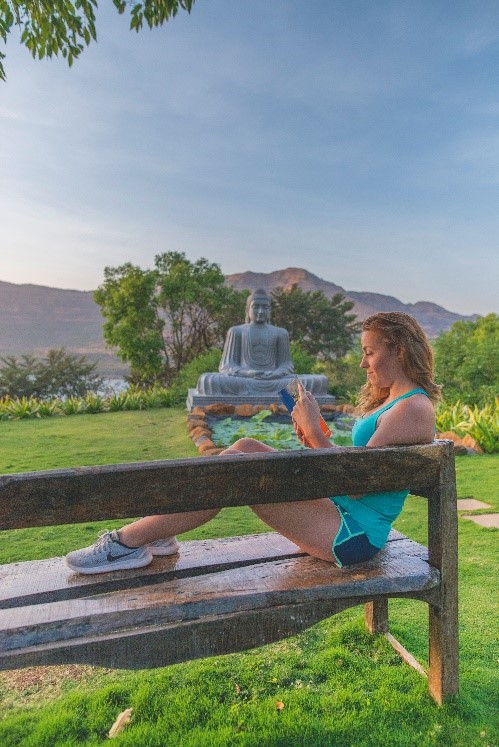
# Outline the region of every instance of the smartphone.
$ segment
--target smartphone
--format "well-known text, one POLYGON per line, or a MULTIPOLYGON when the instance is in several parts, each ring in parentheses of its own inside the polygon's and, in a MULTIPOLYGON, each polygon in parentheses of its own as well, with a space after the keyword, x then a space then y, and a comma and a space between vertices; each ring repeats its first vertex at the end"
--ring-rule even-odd
MULTIPOLYGON (((289 412, 291 414, 295 404, 299 397, 299 391, 298 387, 299 379, 295 378, 285 387, 278 392, 283 403, 289 412)), ((331 431, 324 419, 320 415, 320 427, 324 434, 329 438, 331 435, 331 431)), ((305 439, 307 445, 311 445, 305 439)))

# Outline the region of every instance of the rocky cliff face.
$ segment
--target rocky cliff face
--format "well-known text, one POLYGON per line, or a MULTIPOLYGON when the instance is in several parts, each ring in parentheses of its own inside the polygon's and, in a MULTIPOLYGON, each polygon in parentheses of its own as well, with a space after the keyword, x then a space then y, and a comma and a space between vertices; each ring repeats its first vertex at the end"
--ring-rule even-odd
POLYGON ((382 311, 402 311, 415 317, 429 337, 435 337, 439 332, 447 330, 455 321, 476 319, 476 315, 470 316, 465 316, 449 311, 434 303, 424 301, 420 301, 414 304, 405 304, 394 297, 368 292, 349 291, 333 283, 324 280, 301 268, 288 268, 283 270, 267 273, 259 273, 247 272, 226 276, 226 282, 238 290, 247 289, 253 290, 260 287, 269 291, 275 287, 291 288, 295 283, 305 291, 322 291, 329 298, 339 292, 354 303, 353 311, 361 321, 372 314, 382 311))

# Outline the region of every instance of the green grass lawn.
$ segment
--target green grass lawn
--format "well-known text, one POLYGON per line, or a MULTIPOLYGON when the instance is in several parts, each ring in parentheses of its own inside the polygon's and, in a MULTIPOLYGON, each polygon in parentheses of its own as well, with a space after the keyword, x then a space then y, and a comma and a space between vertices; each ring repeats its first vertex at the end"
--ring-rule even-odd
MULTIPOLYGON (((133 720, 115 743, 137 747, 187 747, 236 745, 326 747, 416 746, 498 746, 497 695, 497 531, 459 520, 461 685, 460 698, 439 709, 428 696, 424 679, 400 661, 383 637, 367 635, 363 628, 363 610, 360 606, 320 623, 302 635, 245 653, 187 663, 157 670, 128 672, 69 666, 0 673, 0 745, 63 747, 106 744, 108 731, 119 712, 131 706, 134 710, 133 720)), ((192 456, 197 453, 187 435, 184 411, 171 409, 0 423, 0 473, 192 456)), ((119 525, 121 521, 0 532, 0 563, 59 555, 93 541, 101 529, 119 525)), ((458 457, 458 495, 479 498, 499 512, 498 456, 458 457)), ((426 660, 426 606, 413 601, 395 600, 390 603, 391 630, 424 664, 426 660)), ((222 511, 217 519, 183 538, 213 537, 267 530, 248 508, 222 511)), ((395 527, 417 540, 426 541, 426 505, 423 499, 411 497, 395 527)))

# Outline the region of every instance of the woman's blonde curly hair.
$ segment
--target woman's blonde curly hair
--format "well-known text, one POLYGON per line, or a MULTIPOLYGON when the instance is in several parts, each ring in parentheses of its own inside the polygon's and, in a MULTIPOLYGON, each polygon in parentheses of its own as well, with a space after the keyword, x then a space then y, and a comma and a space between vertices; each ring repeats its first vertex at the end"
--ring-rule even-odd
MULTIPOLYGON (((433 357, 433 351, 424 332, 416 320, 411 316, 402 312, 381 312, 368 317, 362 324, 362 331, 373 331, 391 348, 396 349, 400 357, 406 376, 421 388, 425 390, 434 404, 441 398, 440 387, 434 382, 433 357)), ((364 414, 381 405, 389 395, 389 389, 376 388, 368 381, 360 390, 358 409, 360 414, 364 414)))

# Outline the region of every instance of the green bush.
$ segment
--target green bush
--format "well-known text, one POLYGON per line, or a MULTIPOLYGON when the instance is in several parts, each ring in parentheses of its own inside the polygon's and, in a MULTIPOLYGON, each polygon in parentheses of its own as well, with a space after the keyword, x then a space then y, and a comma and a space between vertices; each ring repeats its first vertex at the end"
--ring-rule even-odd
POLYGON ((335 396, 339 401, 355 404, 358 391, 366 380, 366 375, 364 370, 360 368, 360 363, 362 356, 359 342, 355 350, 350 352, 345 356, 334 361, 329 361, 321 365, 321 373, 323 373, 329 378, 329 392, 335 396))
POLYGON ((4 397, 0 399, 0 420, 10 420, 37 417, 50 417, 56 415, 67 416, 86 413, 90 414, 131 410, 140 410, 163 407, 169 407, 173 404, 170 390, 157 386, 147 389, 143 389, 139 387, 131 387, 124 392, 106 397, 91 392, 84 397, 71 396, 65 399, 40 400, 34 397, 26 397, 18 398, 4 397))
POLYGON ((40 417, 39 408, 40 410, 40 403, 35 397, 22 397, 18 398, 4 397, 0 402, 0 412, 3 420, 4 419, 14 420, 35 417, 40 417))
POLYGON ((203 373, 210 372, 217 372, 219 366, 222 354, 222 350, 214 348, 209 351, 200 355, 187 364, 181 369, 170 390, 171 404, 183 404, 186 400, 189 388, 195 388, 199 378, 203 373))
POLYGON ((316 373, 317 362, 316 357, 305 350, 300 344, 301 343, 295 341, 290 343, 291 357, 293 362, 294 370, 297 375, 304 374, 316 373))
POLYGON ((464 321, 455 322, 448 331, 442 334, 434 341, 435 357, 436 379, 443 387, 443 396, 446 403, 461 402, 468 405, 476 405, 482 407, 490 403, 499 392, 499 367, 496 363, 499 359, 499 315, 490 314, 474 322, 464 321))
POLYGON ((472 406, 459 402, 449 405, 443 403, 438 407, 436 420, 437 430, 441 432, 452 431, 461 437, 467 434, 474 438, 484 452, 492 454, 499 453, 499 398, 496 398, 494 403, 490 403, 481 408, 477 405, 472 406))

